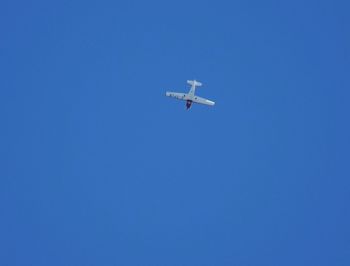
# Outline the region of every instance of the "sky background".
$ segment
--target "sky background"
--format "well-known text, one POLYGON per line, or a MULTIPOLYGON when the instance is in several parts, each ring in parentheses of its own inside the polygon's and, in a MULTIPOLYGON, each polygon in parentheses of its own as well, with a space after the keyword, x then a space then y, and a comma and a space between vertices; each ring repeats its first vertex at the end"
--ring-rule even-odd
POLYGON ((350 265, 350 106, 350 32, 349 1, 184 1, 14 1, 4 0, 0 5, 0 265, 52 265, 279 265, 350 265), (215 107, 195 105, 187 112, 184 102, 165 97, 165 90, 187 92, 186 79, 197 79, 205 85, 196 91, 201 96, 216 101, 215 107))

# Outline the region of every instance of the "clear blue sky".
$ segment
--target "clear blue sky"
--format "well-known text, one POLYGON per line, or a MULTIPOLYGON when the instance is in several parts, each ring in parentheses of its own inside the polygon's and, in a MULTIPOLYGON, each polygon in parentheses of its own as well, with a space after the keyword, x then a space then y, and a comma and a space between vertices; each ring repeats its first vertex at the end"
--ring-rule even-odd
POLYGON ((348 1, 94 1, 5 1, 0 6, 0 266, 22 265, 50 266, 63 265, 267 265, 333 265, 350 266, 350 127, 349 123, 350 73, 350 5, 348 1), (199 95, 217 101, 214 108, 196 105, 186 112, 183 102, 165 97, 165 90, 186 91, 186 79, 198 79, 205 85, 198 90, 199 95))

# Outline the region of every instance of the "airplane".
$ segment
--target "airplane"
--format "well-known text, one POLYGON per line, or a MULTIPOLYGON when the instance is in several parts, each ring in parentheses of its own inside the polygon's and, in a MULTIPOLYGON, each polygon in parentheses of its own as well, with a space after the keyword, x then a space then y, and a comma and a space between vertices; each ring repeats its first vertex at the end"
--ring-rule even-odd
POLYGON ((203 86, 202 85, 202 83, 198 81, 194 80, 187 80, 187 83, 192 86, 191 87, 189 92, 187 93, 170 92, 166 91, 166 96, 175 98, 177 99, 186 101, 186 108, 187 110, 191 107, 192 103, 196 103, 201 104, 212 106, 215 105, 215 102, 209 100, 195 95, 196 86, 197 87, 203 86))

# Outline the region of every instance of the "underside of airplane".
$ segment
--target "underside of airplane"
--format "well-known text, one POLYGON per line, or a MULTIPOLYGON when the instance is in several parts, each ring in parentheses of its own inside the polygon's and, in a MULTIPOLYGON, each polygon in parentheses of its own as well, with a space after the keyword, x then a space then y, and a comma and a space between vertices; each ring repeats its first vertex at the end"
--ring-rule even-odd
POLYGON ((188 80, 187 83, 192 86, 191 87, 189 92, 187 93, 170 92, 166 92, 166 96, 175 98, 181 100, 186 101, 186 109, 188 110, 192 105, 192 103, 196 103, 211 106, 215 105, 215 102, 195 95, 196 86, 197 87, 203 86, 201 85, 203 84, 195 80, 188 80))

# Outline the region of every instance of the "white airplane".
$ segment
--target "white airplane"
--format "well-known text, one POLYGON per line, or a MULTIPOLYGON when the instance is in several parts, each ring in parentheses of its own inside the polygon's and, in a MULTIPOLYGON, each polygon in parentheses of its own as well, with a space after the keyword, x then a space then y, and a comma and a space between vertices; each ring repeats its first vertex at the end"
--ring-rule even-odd
POLYGON ((188 109, 191 107, 192 103, 196 103, 201 104, 212 106, 215 105, 215 102, 209 100, 195 95, 195 91, 196 87, 200 87, 203 84, 195 80, 187 80, 187 83, 191 85, 191 88, 189 92, 187 93, 167 92, 166 91, 166 96, 171 97, 173 97, 177 99, 186 101, 186 108, 188 109))

